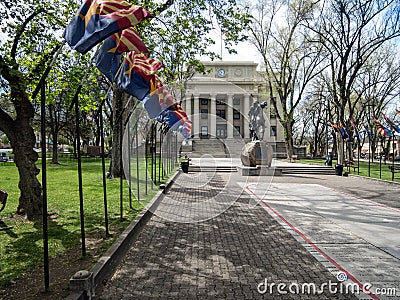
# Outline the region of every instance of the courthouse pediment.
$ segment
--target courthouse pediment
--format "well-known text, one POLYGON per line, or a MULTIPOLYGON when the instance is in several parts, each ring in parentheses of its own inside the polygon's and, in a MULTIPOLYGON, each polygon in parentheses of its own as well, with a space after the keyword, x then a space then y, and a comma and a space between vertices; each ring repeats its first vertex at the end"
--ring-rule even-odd
POLYGON ((230 82, 224 79, 204 77, 195 77, 188 83, 187 88, 187 93, 200 94, 211 94, 215 93, 217 94, 222 93, 239 94, 254 93, 254 84, 241 85, 235 84, 237 83, 230 82))

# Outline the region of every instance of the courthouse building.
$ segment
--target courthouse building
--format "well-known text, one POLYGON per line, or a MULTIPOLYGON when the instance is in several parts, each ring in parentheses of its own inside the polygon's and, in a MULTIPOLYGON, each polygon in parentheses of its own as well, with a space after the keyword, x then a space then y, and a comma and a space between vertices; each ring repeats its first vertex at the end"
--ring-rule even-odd
MULTIPOLYGON (((194 145, 216 144, 212 141, 218 141, 223 144, 235 144, 240 139, 245 143, 251 140, 249 125, 249 111, 254 102, 267 102, 267 106, 264 108, 265 128, 263 140, 272 145, 277 156, 281 156, 285 151, 283 136, 283 129, 275 115, 270 102, 265 92, 265 81, 257 69, 258 63, 243 61, 216 61, 214 62, 203 62, 209 72, 205 75, 197 73, 186 85, 186 91, 182 103, 183 108, 190 117, 193 123, 192 132, 192 141, 194 145)), ((201 147, 198 147, 197 151, 201 151, 201 147)))

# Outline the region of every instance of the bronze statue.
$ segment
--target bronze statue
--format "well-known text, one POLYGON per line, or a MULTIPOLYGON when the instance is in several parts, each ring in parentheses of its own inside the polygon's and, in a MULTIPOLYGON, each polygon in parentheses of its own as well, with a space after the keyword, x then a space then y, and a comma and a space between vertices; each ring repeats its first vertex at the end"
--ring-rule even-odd
POLYGON ((264 109, 267 105, 266 101, 260 104, 259 102, 254 102, 249 111, 249 124, 250 136, 253 141, 256 140, 263 140, 264 136, 265 128, 265 120, 263 112, 263 107, 264 109))

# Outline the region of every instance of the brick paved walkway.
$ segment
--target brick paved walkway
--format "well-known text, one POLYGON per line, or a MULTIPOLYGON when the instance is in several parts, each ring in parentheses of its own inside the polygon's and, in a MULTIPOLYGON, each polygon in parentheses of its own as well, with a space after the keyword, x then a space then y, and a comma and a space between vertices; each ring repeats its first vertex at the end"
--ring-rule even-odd
POLYGON ((321 295, 297 295, 291 294, 279 295, 275 289, 273 294, 260 295, 256 287, 266 279, 269 283, 300 283, 315 283, 317 287, 329 281, 337 282, 335 277, 330 273, 260 206, 249 206, 249 196, 240 192, 239 186, 234 182, 242 179, 237 173, 200 173, 180 175, 157 211, 139 235, 114 275, 105 285, 102 291, 97 296, 101 299, 141 299, 152 298, 175 299, 260 299, 264 297, 270 299, 357 299, 352 295, 333 295, 326 292, 321 295), (191 222, 200 214, 199 222, 191 222), (223 211, 217 215, 218 210, 223 211), (206 218, 211 215, 216 217, 206 218))

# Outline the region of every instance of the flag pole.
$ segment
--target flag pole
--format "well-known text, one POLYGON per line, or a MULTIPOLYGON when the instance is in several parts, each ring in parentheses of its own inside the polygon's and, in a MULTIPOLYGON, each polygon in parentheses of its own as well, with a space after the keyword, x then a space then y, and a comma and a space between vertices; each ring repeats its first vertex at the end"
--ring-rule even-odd
MULTIPOLYGON (((395 154, 395 147, 394 138, 394 134, 392 134, 393 138, 393 139, 392 141, 390 136, 390 140, 389 144, 392 143, 393 154, 392 159, 392 181, 394 181, 394 174, 395 174, 394 170, 395 154)), ((389 147, 390 149, 390 146, 389 147)))

